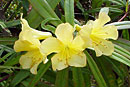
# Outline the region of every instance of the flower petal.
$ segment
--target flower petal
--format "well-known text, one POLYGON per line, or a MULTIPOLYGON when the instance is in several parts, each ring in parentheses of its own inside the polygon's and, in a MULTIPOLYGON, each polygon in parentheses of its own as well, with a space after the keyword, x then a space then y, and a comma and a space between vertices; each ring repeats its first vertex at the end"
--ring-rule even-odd
POLYGON ((38 64, 33 65, 33 66, 30 70, 31 73, 33 74, 37 74, 37 70, 38 66, 41 62, 36 63, 38 64))
POLYGON ((27 58, 28 54, 26 52, 26 54, 21 56, 19 61, 22 66, 23 69, 27 69, 31 67, 32 63, 32 58, 28 57, 30 58, 27 58))
POLYGON ((44 39, 51 36, 51 33, 47 32, 43 32, 30 28, 30 26, 29 26, 27 21, 25 19, 21 19, 22 27, 22 31, 21 31, 19 36, 19 40, 16 41, 14 47, 15 51, 17 52, 24 51, 28 51, 36 49, 38 49, 40 45, 40 41, 38 40, 44 39))
POLYGON ((97 38, 99 42, 96 42, 96 40, 93 44, 94 48, 96 52, 96 56, 101 56, 103 54, 108 56, 113 54, 112 53, 114 52, 114 46, 112 42, 99 38, 97 38))
POLYGON ((37 67, 44 59, 45 61, 45 58, 43 54, 41 54, 39 50, 32 50, 34 51, 30 51, 23 55, 21 57, 19 61, 22 66, 23 69, 31 68, 31 72, 34 74, 38 73, 37 72, 37 67))
POLYGON ((49 32, 43 32, 33 29, 32 30, 33 37, 40 40, 45 39, 52 36, 53 35, 49 32))
POLYGON ((71 48, 75 49, 79 51, 83 51, 84 49, 84 47, 83 47, 85 43, 84 42, 82 38, 78 35, 79 36, 76 36, 72 42, 71 47, 71 48))
POLYGON ((118 38, 118 34, 117 27, 113 25, 109 26, 104 26, 104 27, 100 29, 96 32, 95 33, 94 35, 97 37, 99 37, 103 39, 112 39, 116 40, 118 38))
POLYGON ((102 13, 99 13, 99 18, 98 18, 100 23, 102 26, 111 20, 109 16, 104 12, 100 12, 102 13))
POLYGON ((55 33, 58 39, 64 43, 65 44, 70 43, 73 39, 73 34, 74 30, 72 26, 68 23, 63 23, 59 25, 58 26, 56 29, 55 33))
POLYGON ((52 67, 54 71, 57 70, 61 70, 67 67, 68 67, 68 66, 67 62, 65 58, 60 58, 62 57, 60 53, 56 54, 51 58, 52 63, 52 67))
POLYGON ((57 39, 53 37, 49 37, 51 38, 48 38, 42 42, 40 49, 41 52, 47 54, 47 55, 51 53, 56 52, 56 53, 60 51, 61 51, 62 45, 61 41, 60 41, 57 39))
POLYGON ((53 35, 49 32, 42 32, 34 29, 29 26, 27 21, 25 19, 21 19, 22 29, 23 34, 19 36, 22 37, 28 38, 25 36, 29 34, 32 35, 33 38, 41 40, 42 39, 48 38, 49 37, 53 35))
POLYGON ((30 26, 29 26, 27 21, 21 17, 20 21, 21 20, 22 27, 22 31, 30 29, 30 26))
POLYGON ((79 32, 80 37, 81 36, 84 41, 85 42, 84 47, 91 47, 92 43, 91 38, 90 40, 90 36, 92 29, 92 28, 88 23, 86 26, 85 24, 79 32))
POLYGON ((81 53, 72 55, 72 57, 67 60, 69 65, 72 66, 78 67, 82 67, 86 66, 86 56, 82 51, 81 53))
POLYGON ((105 25, 103 24, 105 24, 110 21, 110 17, 104 12, 103 12, 99 13, 99 15, 98 20, 97 18, 94 22, 93 28, 96 29, 101 27, 105 25))
POLYGON ((38 48, 40 44, 40 42, 36 40, 34 41, 39 42, 36 46, 36 44, 33 44, 26 40, 17 40, 14 45, 14 49, 16 52, 25 51, 30 51, 35 49, 39 49, 38 48))

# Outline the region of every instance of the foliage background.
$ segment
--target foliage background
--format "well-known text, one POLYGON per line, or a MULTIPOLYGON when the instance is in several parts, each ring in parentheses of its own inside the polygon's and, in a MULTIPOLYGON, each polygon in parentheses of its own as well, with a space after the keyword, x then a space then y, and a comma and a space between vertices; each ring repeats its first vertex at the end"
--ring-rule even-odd
MULTIPOLYGON (((14 42, 18 39, 19 32, 21 31, 20 18, 20 14, 22 13, 24 14, 24 18, 28 20, 30 26, 38 30, 45 31, 49 31, 54 33, 55 27, 59 24, 67 21, 73 25, 74 22, 80 24, 85 24, 89 20, 93 20, 97 17, 98 13, 102 7, 110 7, 109 15, 112 19, 111 22, 130 21, 130 13, 129 9, 130 5, 130 0, 74 0, 74 5, 72 0, 0 0, 0 87, 55 87, 110 87, 130 87, 130 77, 129 72, 130 72, 129 68, 130 64, 130 38, 129 34, 130 22, 123 24, 128 26, 123 26, 123 30, 119 30, 119 36, 120 38, 116 41, 112 42, 118 45, 115 46, 115 53, 111 57, 103 56, 97 58, 94 51, 88 50, 89 54, 85 51, 86 55, 88 58, 88 65, 83 68, 78 68, 70 67, 66 69, 61 71, 55 72, 51 69, 51 62, 49 62, 45 65, 41 64, 39 65, 38 74, 33 76, 28 70, 24 70, 20 68, 19 61, 20 56, 25 52, 16 53, 13 49, 14 42)), ((52 54, 47 57, 51 58, 52 54)))

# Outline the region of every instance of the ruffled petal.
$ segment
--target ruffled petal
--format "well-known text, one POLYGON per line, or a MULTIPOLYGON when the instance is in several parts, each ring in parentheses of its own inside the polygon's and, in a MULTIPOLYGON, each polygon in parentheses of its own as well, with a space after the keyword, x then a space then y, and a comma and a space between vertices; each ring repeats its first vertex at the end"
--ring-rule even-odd
POLYGON ((72 55, 71 58, 70 58, 67 60, 69 65, 72 66, 78 67, 82 67, 86 66, 86 56, 82 51, 81 53, 72 55))
POLYGON ((94 29, 97 29, 103 27, 101 26, 105 26, 103 25, 110 21, 110 17, 104 12, 100 12, 102 13, 99 13, 99 15, 98 19, 95 20, 93 26, 94 29))
POLYGON ((65 44, 71 43, 71 42, 73 39, 73 34, 74 30, 72 26, 68 23, 63 23, 59 25, 58 26, 56 29, 55 34, 59 40, 63 42, 65 44))
POLYGON ((118 37, 118 31, 116 26, 112 25, 110 26, 104 26, 102 31, 100 31, 106 34, 106 35, 101 37, 101 38, 108 39, 112 39, 116 40, 118 37))
POLYGON ((67 67, 68 67, 68 66, 67 62, 65 58, 62 58, 62 56, 59 52, 59 54, 55 54, 51 59, 52 63, 52 67, 54 71, 57 70, 61 70, 67 67))
POLYGON ((96 42, 93 41, 93 45, 96 53, 96 56, 101 56, 103 54, 107 56, 112 55, 112 54, 114 51, 114 46, 112 42, 99 38, 95 38, 98 39, 99 42, 94 41, 96 42))
POLYGON ((99 13, 99 19, 98 17, 99 21, 100 19, 101 25, 103 25, 110 21, 111 20, 109 16, 104 12, 100 12, 102 13, 99 13))
POLYGON ((79 32, 80 37, 81 36, 84 41, 85 44, 84 45, 85 49, 87 47, 91 47, 92 43, 91 38, 90 40, 90 35, 92 30, 92 26, 89 26, 92 24, 87 24, 86 26, 85 24, 79 32))
POLYGON ((56 52, 57 53, 61 51, 63 44, 61 43, 62 42, 57 39, 53 37, 51 37, 46 39, 41 43, 40 51, 43 53, 47 54, 47 55, 51 53, 56 52))
POLYGON ((41 54, 39 50, 32 50, 34 51, 30 51, 23 55, 21 57, 19 61, 23 69, 32 68, 30 69, 31 73, 36 74, 37 74, 37 67, 44 59, 45 61, 45 56, 42 54, 41 54))
POLYGON ((118 34, 117 27, 113 25, 109 26, 104 26, 104 27, 100 29, 96 32, 95 33, 94 35, 97 37, 104 39, 112 39, 116 40, 118 38, 118 34))

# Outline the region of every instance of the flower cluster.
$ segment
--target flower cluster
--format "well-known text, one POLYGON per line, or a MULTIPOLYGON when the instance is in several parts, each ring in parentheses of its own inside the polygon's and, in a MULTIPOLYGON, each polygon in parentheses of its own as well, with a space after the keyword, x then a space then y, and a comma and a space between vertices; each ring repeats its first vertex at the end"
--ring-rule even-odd
POLYGON ((86 56, 83 51, 87 48, 91 48, 95 50, 96 54, 96 56, 107 55, 107 56, 112 55, 112 52, 114 52, 114 45, 108 40, 110 39, 114 39, 115 41, 118 37, 118 34, 117 27, 113 25, 105 25, 106 23, 110 21, 110 19, 108 15, 106 13, 103 12, 99 13, 99 18, 94 21, 91 20, 87 22, 87 24, 82 26, 76 25, 74 27, 68 23, 63 23, 57 26, 56 30, 55 31, 55 36, 57 37, 52 37, 51 33, 47 32, 44 32, 40 31, 30 28, 26 20, 21 18, 22 30, 19 36, 19 40, 16 41, 14 47, 15 52, 26 51, 28 52, 21 56, 20 61, 19 61, 22 66, 22 68, 27 69, 25 68, 30 68, 31 73, 36 74, 37 74, 37 69, 38 65, 42 62, 45 63, 46 59, 47 59, 46 56, 52 53, 57 53, 51 58, 52 64, 53 71, 54 70, 61 70, 69 66, 79 67, 83 67, 86 66, 86 56), (75 30, 77 30, 77 34, 75 36, 74 34, 75 30), (41 42, 40 44, 40 40, 44 40, 41 42))

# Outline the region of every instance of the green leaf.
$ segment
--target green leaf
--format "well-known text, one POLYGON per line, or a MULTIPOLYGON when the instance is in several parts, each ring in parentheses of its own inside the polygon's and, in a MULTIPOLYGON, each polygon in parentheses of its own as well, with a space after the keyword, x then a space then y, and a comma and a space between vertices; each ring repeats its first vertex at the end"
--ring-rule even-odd
POLYGON ((65 12, 65 18, 66 22, 70 23, 73 27, 74 23, 74 0, 65 0, 64 6, 65 12))
POLYGON ((106 56, 102 56, 98 58, 97 58, 95 54, 95 57, 94 57, 99 68, 108 86, 109 87, 118 87, 118 85, 116 81, 116 77, 114 72, 113 71, 109 62, 104 58, 106 56), (107 67, 107 68, 106 69, 106 67, 107 67))
MULTIPOLYGON (((41 64, 40 69, 38 71, 37 75, 34 76, 34 77, 28 86, 29 87, 35 87, 35 86, 37 83, 45 73, 51 65, 51 61, 50 60, 45 64, 41 64)), ((54 55, 49 55, 48 58, 49 59, 54 55)))
POLYGON ((93 74, 89 73, 92 71, 89 70, 89 66, 85 66, 87 67, 82 69, 84 79, 85 85, 85 87, 91 87, 91 75, 93 74))
POLYGON ((5 45, 0 44, 0 49, 5 48, 5 51, 9 52, 13 52, 15 51, 11 48, 5 45))
POLYGON ((92 3, 92 8, 96 8, 101 7, 101 6, 103 2, 103 0, 93 0, 92 3))
POLYGON ((7 45, 13 45, 14 43, 17 39, 16 37, 0 37, 0 44, 7 45))
POLYGON ((43 78, 44 80, 50 82, 51 84, 55 84, 56 72, 52 71, 54 70, 49 70, 44 74, 43 78))
POLYGON ((4 22, 0 21, 0 25, 2 29, 5 28, 6 28, 6 26, 4 22))
POLYGON ((77 68, 73 67, 72 69, 73 77, 74 87, 85 87, 84 79, 83 76, 81 68, 77 68))
POLYGON ((12 21, 4 22, 0 21, 0 25, 3 29, 6 28, 12 27, 20 24, 20 20, 14 20, 12 21))
POLYGON ((114 52, 113 52, 112 56, 108 56, 111 58, 120 62, 129 66, 130 66, 130 60, 124 56, 118 53, 114 52))
POLYGON ((117 45, 114 45, 115 49, 115 53, 116 52, 128 58, 129 60, 130 58, 130 52, 123 48, 117 45))
MULTIPOLYGON (((35 9, 32 9, 28 16, 27 15, 27 19, 28 21, 30 26, 34 28, 37 28, 44 19, 35 9)), ((53 10, 54 10, 57 5, 60 1, 61 0, 47 0, 48 4, 50 5, 53 10)))
POLYGON ((120 38, 117 40, 112 40, 112 42, 120 46, 130 52, 130 41, 120 38))
POLYGON ((27 17, 28 22, 31 27, 33 28, 37 28, 43 20, 43 17, 37 13, 33 8, 27 17))
POLYGON ((119 75, 122 80, 124 80, 124 77, 127 76, 126 69, 125 67, 124 69, 125 66, 119 62, 115 60, 113 60, 106 56, 103 57, 108 61, 106 62, 108 62, 112 65, 112 69, 119 75))
POLYGON ((106 83, 97 65, 93 59, 92 58, 87 51, 84 51, 84 52, 86 55, 89 66, 97 82, 99 86, 100 87, 107 87, 106 83))
POLYGON ((57 72, 55 84, 55 87, 68 87, 68 68, 65 69, 57 72))
POLYGON ((118 31, 119 30, 128 29, 130 28, 130 21, 124 21, 120 22, 114 22, 106 25, 113 25, 117 26, 118 31))
POLYGON ((41 24, 42 29, 50 31, 53 33, 55 32, 55 27, 54 27, 50 25, 46 25, 46 23, 52 20, 59 20, 55 18, 48 18, 44 20, 43 20, 41 24))
POLYGON ((5 22, 6 28, 12 27, 17 25, 21 24, 20 21, 21 20, 15 20, 11 21, 5 22))
POLYGON ((50 5, 53 10, 54 10, 57 5, 61 0, 47 0, 48 4, 50 5))
POLYGON ((56 28, 53 26, 49 25, 45 25, 44 28, 42 25, 42 27, 44 30, 51 31, 54 35, 55 33, 56 28))
POLYGON ((130 21, 123 21, 119 22, 114 22, 106 25, 117 25, 115 26, 124 25, 130 25, 130 21))
POLYGON ((124 2, 121 0, 105 0, 103 1, 108 1, 115 4, 122 6, 125 6, 124 2))
POLYGON ((128 29, 130 28, 130 25, 119 25, 121 26, 117 26, 118 31, 119 30, 128 29))
POLYGON ((5 59, 9 58, 8 57, 14 53, 15 52, 12 52, 8 53, 1 58, 0 59, 0 63, 3 62, 5 62, 5 59))
POLYGON ((24 79, 31 74, 29 73, 31 72, 29 72, 25 70, 21 70, 21 71, 17 73, 13 79, 10 84, 11 87, 14 87, 18 84, 24 79))
POLYGON ((2 48, 0 51, 0 58, 3 53, 5 49, 6 48, 2 48))
POLYGON ((13 53, 4 64, 6 66, 11 66, 19 63, 19 59, 21 55, 20 53, 13 53))
POLYGON ((56 26, 60 24, 61 23, 62 23, 56 14, 55 13, 46 0, 36 0, 38 1, 34 0, 29 0, 29 1, 32 6, 36 11, 37 12, 44 18, 46 19, 47 18, 54 18, 59 19, 58 21, 52 21, 49 23, 51 23, 56 26))

